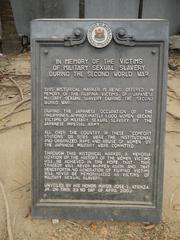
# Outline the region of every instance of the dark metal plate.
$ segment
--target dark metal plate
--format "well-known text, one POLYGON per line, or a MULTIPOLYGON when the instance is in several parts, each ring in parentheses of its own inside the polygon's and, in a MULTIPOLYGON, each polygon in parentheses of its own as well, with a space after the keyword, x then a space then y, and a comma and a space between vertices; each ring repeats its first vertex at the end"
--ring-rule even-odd
POLYGON ((166 81, 167 69, 167 49, 168 25, 166 21, 99 20, 41 20, 32 22, 32 65, 33 87, 32 91, 33 101, 32 105, 33 135, 32 147, 33 155, 33 217, 102 219, 125 220, 137 220, 155 222, 160 220, 162 201, 163 169, 163 150, 165 115, 166 81), (97 22, 106 22, 113 32, 113 39, 108 46, 98 49, 90 45, 86 38, 86 34, 90 26, 97 22), (119 28, 126 30, 126 36, 122 37, 118 35, 119 28))

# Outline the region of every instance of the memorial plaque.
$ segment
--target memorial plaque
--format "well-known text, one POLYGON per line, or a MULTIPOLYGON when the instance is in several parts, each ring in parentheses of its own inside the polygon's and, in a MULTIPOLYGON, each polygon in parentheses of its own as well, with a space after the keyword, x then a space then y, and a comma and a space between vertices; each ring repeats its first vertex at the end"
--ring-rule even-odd
POLYGON ((32 213, 34 217, 124 220, 156 222, 160 221, 161 215, 163 182, 163 151, 165 120, 165 113, 168 48, 168 22, 164 20, 109 20, 105 19, 75 20, 43 19, 45 20, 34 20, 31 25, 32 62, 32 135, 33 175, 33 209, 32 213))

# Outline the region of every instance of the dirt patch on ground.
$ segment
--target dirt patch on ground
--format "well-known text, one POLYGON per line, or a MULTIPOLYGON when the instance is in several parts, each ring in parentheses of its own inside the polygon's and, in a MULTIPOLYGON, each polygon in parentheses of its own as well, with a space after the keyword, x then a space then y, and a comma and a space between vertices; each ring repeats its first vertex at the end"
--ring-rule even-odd
POLYGON ((10 212, 8 216, 6 209, 6 202, 0 188, 0 240, 8 240, 8 220, 10 220, 14 240, 37 240, 41 239, 46 240, 80 240, 127 240, 131 239, 136 240, 166 240, 175 240, 180 239, 180 54, 174 51, 170 56, 170 65, 168 86, 167 117, 165 156, 164 200, 163 203, 163 219, 161 223, 157 225, 152 224, 148 225, 141 223, 111 222, 107 221, 75 221, 63 220, 58 223, 54 224, 49 220, 35 220, 31 218, 31 110, 30 97, 31 99, 30 62, 30 58, 29 53, 25 53, 15 56, 0 56, 0 150, 1 154, 0 163, 0 176, 7 198, 10 212))

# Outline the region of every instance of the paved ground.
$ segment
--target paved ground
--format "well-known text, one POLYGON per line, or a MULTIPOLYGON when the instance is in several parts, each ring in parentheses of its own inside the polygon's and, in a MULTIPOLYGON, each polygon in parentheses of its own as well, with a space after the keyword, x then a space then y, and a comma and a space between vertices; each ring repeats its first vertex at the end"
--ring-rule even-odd
POLYGON ((0 197, 0 240, 8 240, 8 232, 12 232, 12 239, 17 240, 72 240, 131 240, 129 239, 138 240, 175 240, 180 239, 180 53, 172 53, 170 59, 170 68, 174 70, 169 70, 167 111, 167 120, 165 154, 165 171, 164 190, 163 219, 161 224, 155 225, 145 225, 141 223, 112 222, 104 221, 75 221, 63 220, 56 224, 52 224, 51 220, 33 220, 31 217, 31 129, 30 93, 31 84, 30 81, 30 59, 29 52, 14 56, 0 56, 0 151, 1 155, 0 162, 0 178, 1 182, 0 197), (4 188, 5 195, 1 194, 4 188), (6 202, 3 196, 8 197, 6 202), (9 213, 5 211, 9 210, 9 213))

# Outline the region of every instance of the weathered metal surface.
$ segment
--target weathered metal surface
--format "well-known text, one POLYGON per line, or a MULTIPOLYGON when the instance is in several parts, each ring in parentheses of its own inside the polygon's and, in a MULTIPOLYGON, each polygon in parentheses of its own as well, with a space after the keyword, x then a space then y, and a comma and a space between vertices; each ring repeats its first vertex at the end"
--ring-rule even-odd
POLYGON ((139 1, 140 0, 136 0, 130 1, 132 0, 115 0, 111 1, 97 0, 85 0, 85 18, 136 18, 138 17, 139 1))
POLYGON ((17 30, 17 31, 19 35, 25 35, 29 36, 30 34, 30 22, 32 19, 43 18, 78 18, 79 16, 79 0, 50 0, 52 1, 44 0, 38 0, 40 1, 34 0, 29 1, 19 0, 10 0, 13 11, 13 13, 17 30))
POLYGON ((165 119, 166 85, 167 75, 168 21, 114 20, 53 20, 34 20, 31 27, 32 57, 32 145, 33 167, 33 206, 32 213, 34 217, 98 219, 123 220, 135 220, 153 222, 159 222, 161 217, 163 182, 163 150, 165 119), (112 37, 108 37, 112 30, 112 37))
POLYGON ((178 0, 154 0, 148 1, 150 0, 144 0, 143 5, 143 11, 142 18, 151 18, 162 19, 166 19, 169 21, 170 25, 170 34, 172 34, 176 33, 180 31, 180 1, 178 0))

